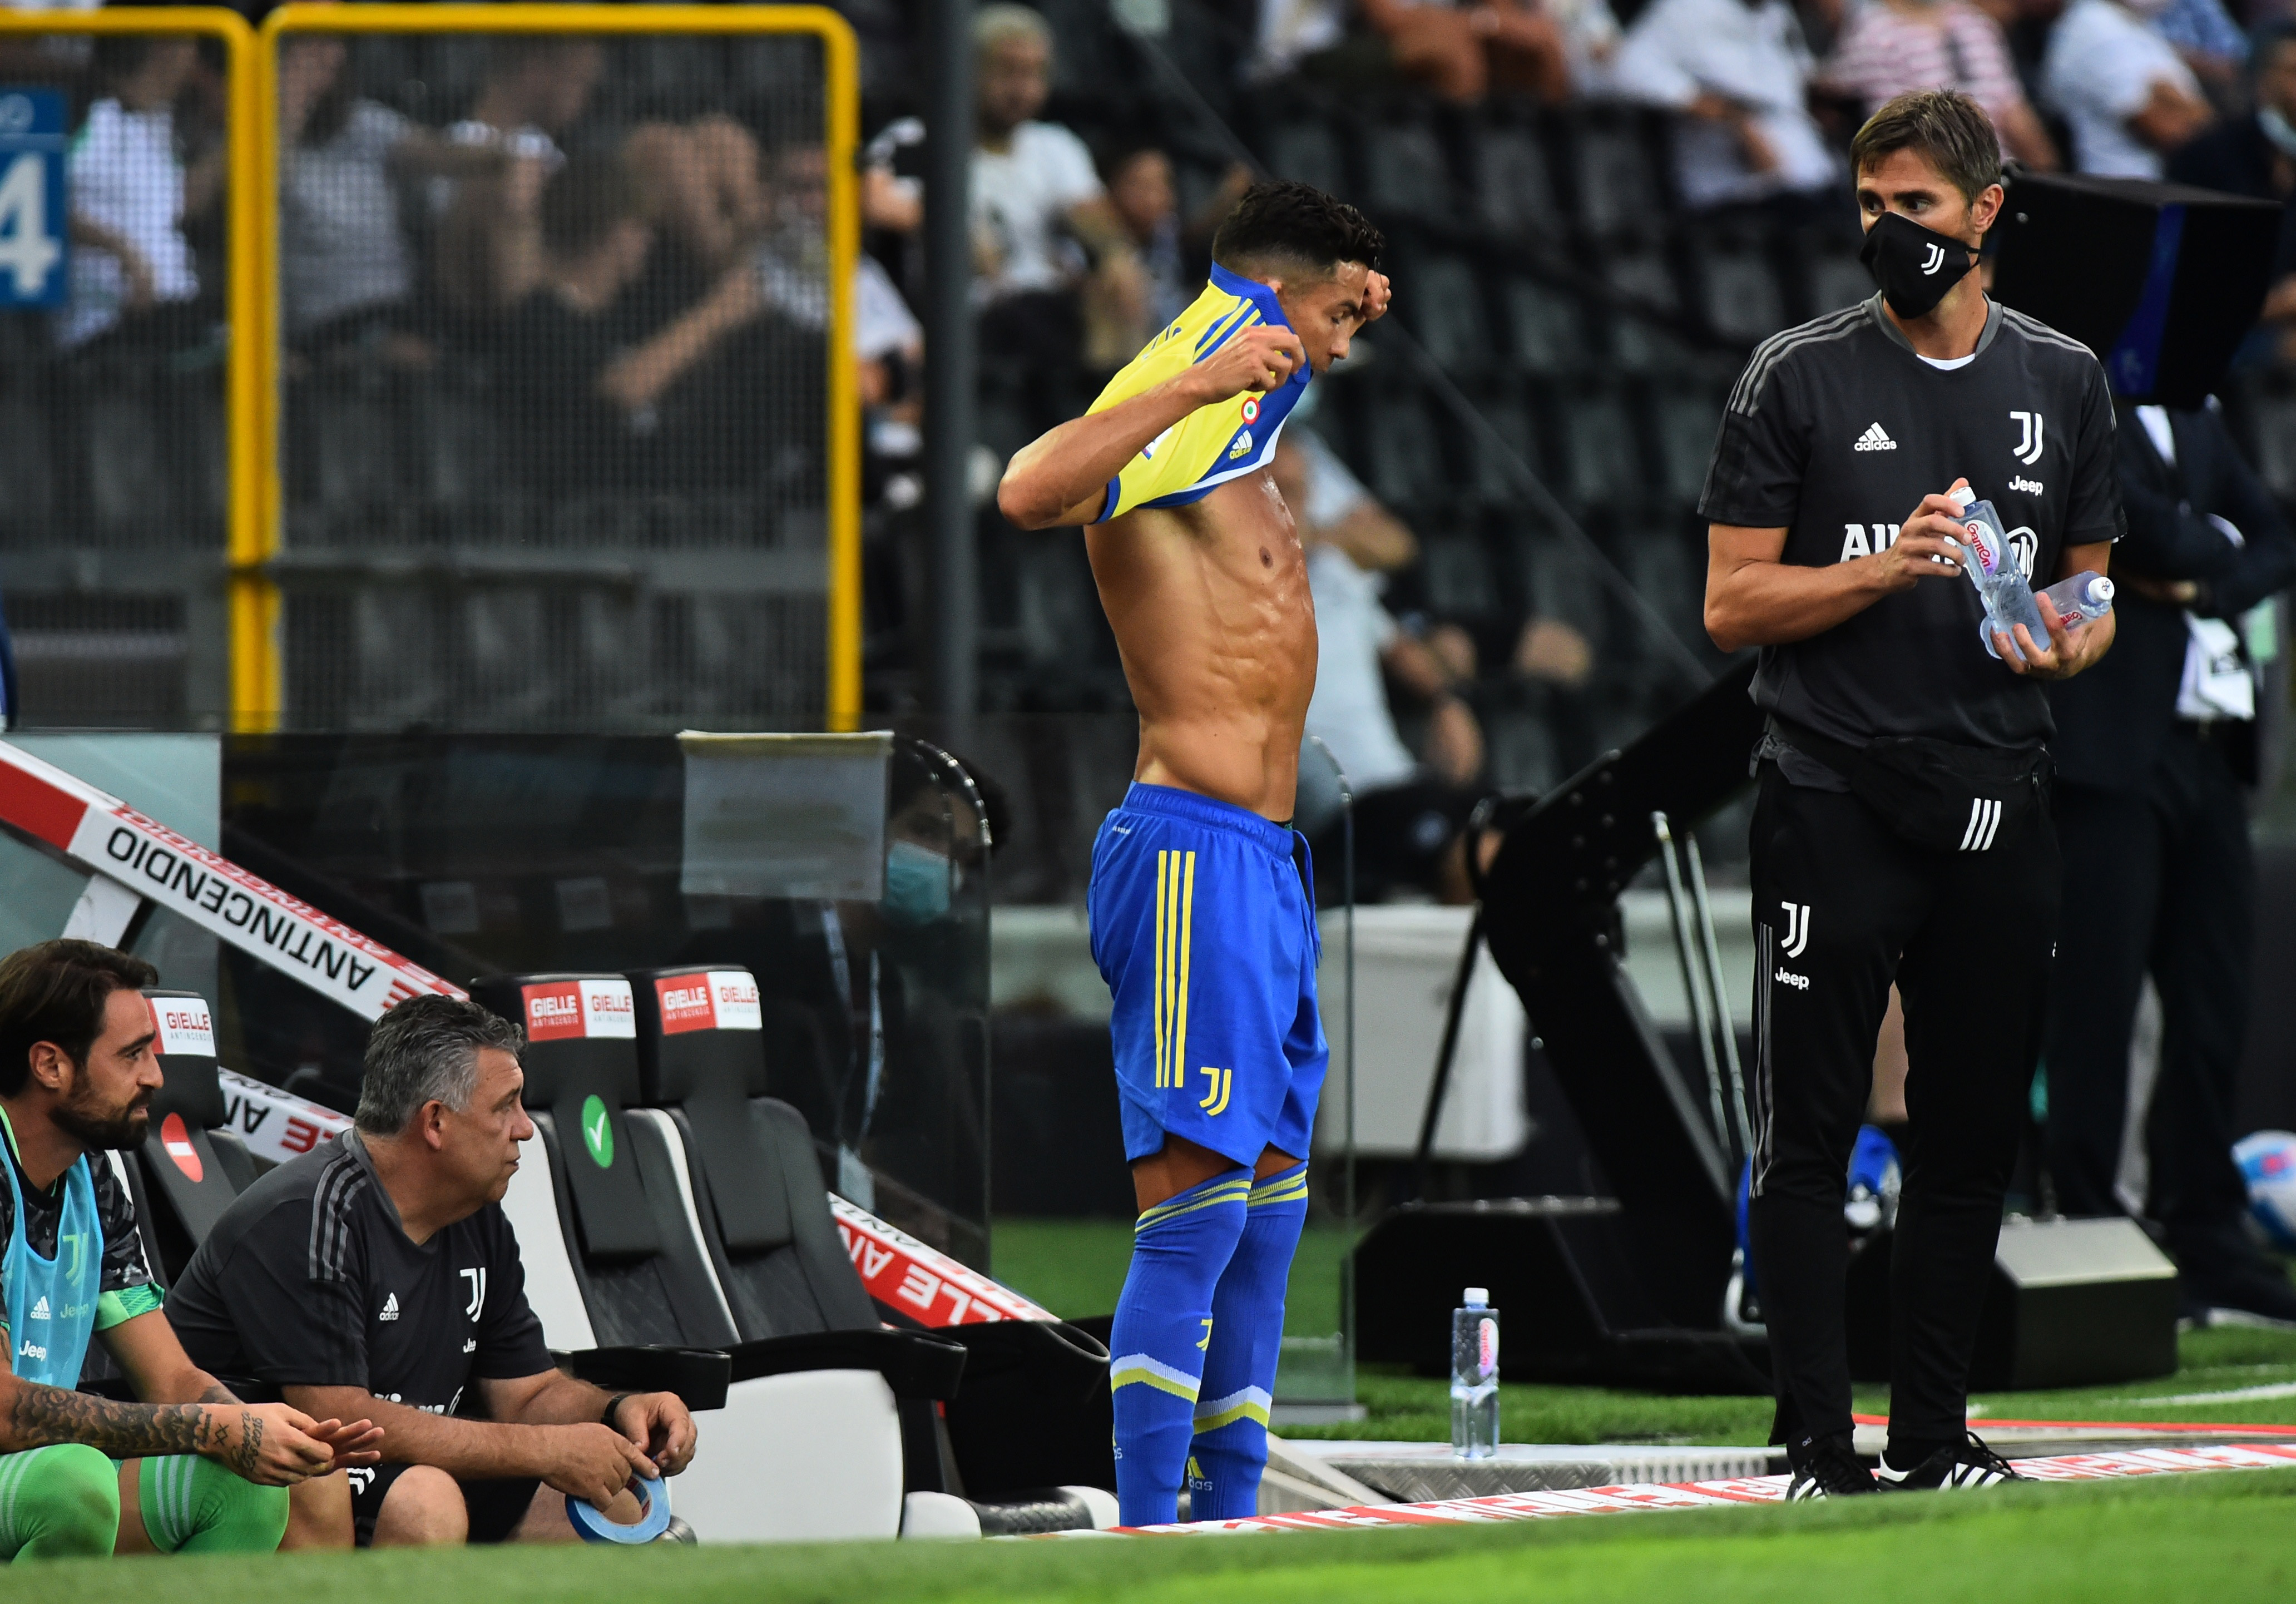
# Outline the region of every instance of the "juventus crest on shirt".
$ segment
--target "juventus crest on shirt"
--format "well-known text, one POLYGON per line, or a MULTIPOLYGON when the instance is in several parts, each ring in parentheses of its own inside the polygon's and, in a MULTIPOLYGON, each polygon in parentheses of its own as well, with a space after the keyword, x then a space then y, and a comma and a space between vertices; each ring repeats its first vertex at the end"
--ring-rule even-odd
MULTIPOLYGON (((2089 348, 2031 318, 1993 303, 1972 358, 1943 369, 1920 357, 1875 298, 1775 336, 1759 346, 1731 394, 1699 509, 1710 523, 1787 530, 1783 561, 1816 568, 1883 552, 1925 495, 1944 493, 1959 477, 1999 510, 2019 561, 2037 588, 2054 580, 2066 546, 2118 540, 2123 526, 2112 470, 2113 406, 2103 372, 2089 348)), ((1758 704, 1837 741, 1860 744, 1877 737, 1920 735, 1977 746, 2022 747, 2044 741, 2054 729, 2043 688, 1988 657, 1978 636, 1982 607, 1966 578, 1938 577, 1884 597, 1847 620, 1805 641, 1763 648, 1753 692, 1758 704)))

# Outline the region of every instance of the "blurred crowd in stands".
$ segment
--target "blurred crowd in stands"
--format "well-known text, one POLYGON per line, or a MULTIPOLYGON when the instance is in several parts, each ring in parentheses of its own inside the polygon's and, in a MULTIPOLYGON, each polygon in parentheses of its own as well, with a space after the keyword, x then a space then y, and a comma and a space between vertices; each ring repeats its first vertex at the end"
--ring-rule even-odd
MULTIPOLYGON (((1610 0, 1267 0, 1222 13, 1194 0, 1115 0, 1108 12, 993 3, 979 12, 972 215, 984 385, 982 482, 1014 446, 1076 410, 1196 289, 1212 227, 1251 173, 1207 114, 1224 115, 1274 168, 1337 186, 1374 210, 1397 242, 1398 320, 1431 335, 1454 282, 1423 272, 1435 250, 1554 232, 1542 262, 1607 280, 1612 365, 1627 367, 1636 321, 1660 348, 1653 387, 1694 392, 1763 333, 1864 291, 1843 261, 1856 240, 1843 151, 1860 119, 1889 97, 1918 86, 1962 88, 1994 116, 2005 153, 2023 168, 2172 179, 2286 200, 2296 181, 2296 25, 2269 3, 2237 18, 2218 0, 1662 0, 1614 9, 1610 0), (1380 142, 1432 130, 1436 166, 1467 174, 1455 199, 1398 204, 1380 142), (1508 126, 1535 129, 1545 192, 1507 220, 1488 157, 1508 126), (1745 241, 1759 263, 1755 310, 1730 315, 1731 284, 1681 258, 1710 240, 1745 241), (1608 131, 1655 162, 1642 187, 1603 200, 1608 170, 1588 156, 1608 131), (1355 158, 1300 161, 1300 127, 1321 122, 1355 158), (1632 282, 1645 262, 1618 245, 1640 234, 1655 244, 1656 276, 1632 282), (1575 220, 1553 200, 1575 189, 1575 220)), ((1309 412, 1294 423, 1277 471, 1309 543, 1324 656, 1310 731, 1353 786, 1368 885, 1463 896, 1457 833, 1477 796, 1497 785, 1548 784, 1681 690, 1619 669, 1658 654, 1584 582, 1505 584, 1506 552, 1554 571, 1552 533, 1518 501, 1498 531, 1442 491, 1382 503, 1358 471, 1376 467, 1399 409, 1391 395, 1309 412), (1543 733, 1529 763, 1496 761, 1483 724, 1526 718, 1543 733), (1464 537, 1484 561, 1447 587, 1431 571, 1464 537), (1460 589, 1487 591, 1494 605, 1454 607, 1460 589)), ((1013 542, 1013 706, 1062 708, 1111 693, 1113 662, 1077 644, 1091 628, 1088 589, 1048 606, 1043 549, 1013 542)), ((1605 558, 1676 592, 1659 605, 1696 651, 1697 531, 1633 495, 1605 494, 1584 473, 1556 487, 1600 537, 1605 558)), ((890 271, 914 283, 922 127, 901 110, 905 86, 891 69, 871 84, 879 116, 865 168, 870 242, 890 271)), ((1653 421, 1651 396, 1625 395, 1626 422, 1645 458, 1697 452, 1701 430, 1653 421)), ((1477 471, 1458 421, 1423 395, 1439 441, 1433 479, 1477 471)), ((881 60, 907 24, 891 4, 848 9, 881 60)), ((1328 822, 1337 791, 1305 760, 1302 814, 1328 822)), ((1577 446, 1550 415, 1533 421, 1521 457, 1538 465, 1538 434, 1565 436, 1548 465, 1577 446)), ((1526 351, 1518 328, 1514 366, 1533 391, 1556 373, 1526 351)), ((2267 317, 2296 325, 2296 276, 2287 277, 2267 317)), ((1366 342, 1391 370, 1379 389, 1412 379, 1375 330, 1366 342)), ((1488 260, 1463 282, 1472 301, 1488 298, 1488 260)), ((1681 508, 1695 477, 1675 471, 1667 490, 1681 508)), ((892 498, 906 506, 916 489, 896 471, 892 498)), ((2256 341, 2251 366, 2272 364, 2271 339, 2256 341)))
MULTIPOLYGON (((1356 200, 1389 232, 1397 315, 1293 422, 1278 471, 1313 549, 1324 667, 1311 724, 1387 847, 1373 879, 1457 895, 1456 830, 1478 794, 1546 786, 1684 694, 1684 656, 1712 656, 1697 623, 1703 533, 1690 517, 1722 390, 1754 340, 1866 293, 1842 152, 1861 118, 1901 90, 1949 85, 1976 97, 2024 168, 2167 178, 2284 200, 2296 190, 2296 3, 2210 0, 993 0, 977 11, 972 212, 981 380, 977 418, 988 711, 1121 715, 1125 692, 1078 542, 1005 529, 987 496, 1005 455, 1069 414, 1197 291, 1212 230, 1259 161, 1356 200), (1524 469, 1553 491, 1576 534, 1524 493, 1524 469), (1623 610, 1596 564, 1629 581, 1648 605, 1623 610)), ((415 48, 303 36, 282 53, 280 250, 291 386, 341 405, 289 409, 291 503, 317 519, 339 503, 360 531, 416 503, 466 507, 502 483, 567 493, 808 495, 784 446, 812 442, 828 294, 818 101, 791 111, 791 73, 721 53, 686 94, 677 57, 579 39, 505 37, 415 48), (422 446, 377 446, 362 397, 420 384, 422 446)), ((76 56, 29 40, 5 45, 6 78, 67 82, 76 94, 70 299, 45 336, 70 402, 70 369, 141 352, 170 374, 217 348, 223 87, 219 61, 188 41, 105 38, 76 56)), ((921 434, 922 14, 916 0, 839 0, 863 46, 865 250, 854 287, 866 454, 869 700, 892 713, 919 705, 921 434)), ((2296 274, 2284 274, 2243 370, 2268 401, 2296 323, 2296 274)), ((2276 449, 2256 408, 2242 414, 2274 487, 2296 491, 2296 405, 2276 449)))

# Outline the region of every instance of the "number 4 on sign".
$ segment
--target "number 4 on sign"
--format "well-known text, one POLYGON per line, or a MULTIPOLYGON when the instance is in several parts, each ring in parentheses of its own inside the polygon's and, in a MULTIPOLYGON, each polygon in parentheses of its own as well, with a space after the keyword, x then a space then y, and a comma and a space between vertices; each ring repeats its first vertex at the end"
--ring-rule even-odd
POLYGON ((40 152, 24 151, 6 159, 7 165, 0 178, 0 274, 13 274, 13 300, 25 301, 46 299, 48 277, 63 258, 63 245, 50 230, 46 176, 47 161, 40 152))

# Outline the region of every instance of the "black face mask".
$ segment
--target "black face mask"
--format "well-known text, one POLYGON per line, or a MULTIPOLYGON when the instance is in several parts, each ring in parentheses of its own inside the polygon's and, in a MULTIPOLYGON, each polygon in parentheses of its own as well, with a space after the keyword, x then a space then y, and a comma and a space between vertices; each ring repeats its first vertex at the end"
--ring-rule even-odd
POLYGON ((1866 233, 1860 258, 1882 290, 1890 308, 1901 318, 1918 318, 1929 313, 1953 286, 1973 268, 1971 248, 1961 241, 1927 228, 1897 213, 1883 213, 1866 233))

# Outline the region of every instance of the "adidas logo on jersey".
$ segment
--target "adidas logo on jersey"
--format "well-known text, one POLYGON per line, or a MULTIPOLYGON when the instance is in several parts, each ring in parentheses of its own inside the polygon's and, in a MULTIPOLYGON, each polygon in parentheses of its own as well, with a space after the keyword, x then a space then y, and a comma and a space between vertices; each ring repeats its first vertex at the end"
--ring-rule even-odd
POLYGON ((385 1303, 378 1315, 379 1322, 394 1322, 399 1319, 400 1313, 398 1300, 394 1292, 387 1294, 385 1303))
POLYGON ((1870 425, 1853 445, 1853 450, 1858 452, 1897 450, 1897 444, 1876 421, 1870 425))
POLYGON ((50 1305, 44 1294, 37 1301, 30 1312, 29 1318, 32 1320, 48 1320, 52 1318, 50 1305))

